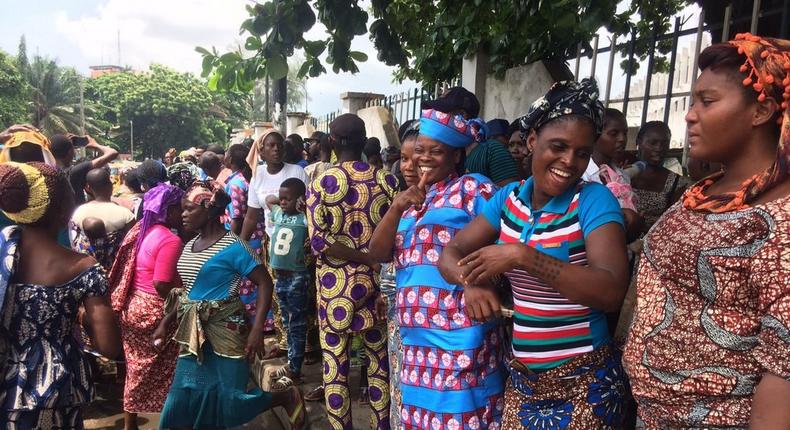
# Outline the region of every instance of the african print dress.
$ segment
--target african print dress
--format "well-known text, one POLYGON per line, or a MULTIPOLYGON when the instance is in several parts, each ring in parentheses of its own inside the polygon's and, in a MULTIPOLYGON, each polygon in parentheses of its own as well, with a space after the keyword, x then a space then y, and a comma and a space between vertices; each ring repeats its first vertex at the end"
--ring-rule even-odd
POLYGON ((422 210, 418 211, 413 207, 403 214, 398 227, 395 246, 397 316, 403 349, 400 374, 402 401, 400 416, 402 429, 498 429, 503 411, 504 372, 502 367, 503 333, 500 321, 478 323, 468 318, 465 308, 463 287, 446 283, 438 269, 439 255, 456 233, 474 219, 481 211, 486 201, 493 194, 494 185, 482 175, 467 175, 460 177, 452 177, 431 187, 422 210))
POLYGON ((181 346, 181 353, 176 366, 175 377, 160 417, 160 428, 226 428, 245 424, 267 409, 272 395, 257 388, 247 390, 251 371, 243 352, 249 329, 238 294, 241 280, 261 264, 254 252, 233 233, 227 232, 223 237, 203 251, 196 252, 192 249, 197 237, 186 245, 178 263, 178 271, 185 288, 178 305, 178 326, 175 339, 181 346))
POLYGON ((677 203, 655 224, 646 237, 638 275, 636 313, 625 350, 624 361, 638 405, 639 416, 646 428, 745 428, 749 426, 753 396, 762 376, 767 373, 790 381, 790 205, 790 196, 740 211, 710 214, 690 210, 677 203))
POLYGON ((73 329, 79 308, 86 298, 96 296, 106 296, 108 292, 107 280, 100 266, 96 265, 86 270, 72 280, 60 285, 48 285, 10 284, 7 291, 2 326, 2 336, 8 344, 7 356, 0 398, 2 409, 0 416, 0 427, 11 430, 46 429, 84 429, 81 406, 93 401, 94 392, 89 364, 73 334, 73 329))

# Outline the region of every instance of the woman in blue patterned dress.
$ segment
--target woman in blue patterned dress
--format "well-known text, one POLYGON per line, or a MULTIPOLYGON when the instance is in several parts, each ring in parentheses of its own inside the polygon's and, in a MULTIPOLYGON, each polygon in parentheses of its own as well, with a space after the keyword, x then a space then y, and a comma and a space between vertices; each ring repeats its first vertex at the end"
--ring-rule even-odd
POLYGON ((471 320, 466 313, 463 287, 445 282, 438 270, 439 254, 455 233, 476 217, 494 190, 494 185, 489 179, 477 174, 458 176, 457 167, 461 165, 464 148, 481 135, 478 121, 467 122, 462 117, 426 109, 422 114, 420 130, 412 158, 421 176, 420 182, 398 195, 374 233, 371 248, 372 257, 383 262, 393 259, 396 267, 396 309, 403 349, 400 377, 402 401, 399 413, 402 429, 498 429, 503 408, 504 374, 501 367, 502 333, 499 321, 480 323, 471 320))
POLYGON ((94 395, 89 364, 73 334, 74 323, 78 318, 90 335, 93 347, 105 357, 116 358, 121 352, 119 327, 108 298, 107 281, 103 270, 94 258, 60 246, 57 241, 58 232, 65 227, 74 208, 73 193, 65 174, 43 163, 0 163, 0 208, 5 216, 18 225, 5 227, 0 234, 0 303, 4 303, 0 336, 4 366, 0 392, 0 429, 83 429, 81 407, 91 401, 94 395), (79 315, 80 305, 84 305, 85 312, 79 315))

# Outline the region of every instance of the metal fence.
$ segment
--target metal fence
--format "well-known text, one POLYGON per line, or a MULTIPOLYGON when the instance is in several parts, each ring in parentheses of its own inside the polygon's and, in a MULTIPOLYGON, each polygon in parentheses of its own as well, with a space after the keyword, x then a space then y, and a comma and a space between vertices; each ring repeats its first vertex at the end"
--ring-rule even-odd
POLYGON ((686 147, 686 130, 685 117, 690 101, 691 89, 698 75, 698 55, 714 38, 725 41, 734 36, 734 32, 747 30, 755 34, 787 38, 790 15, 790 0, 760 1, 735 0, 713 12, 693 5, 674 17, 671 31, 664 34, 654 33, 646 39, 638 39, 634 33, 618 39, 602 31, 591 40, 587 49, 579 45, 575 56, 566 59, 575 78, 595 77, 599 83, 606 106, 618 109, 625 113, 630 127, 638 128, 648 121, 659 120, 668 124, 673 133, 671 146, 677 148, 686 147), (623 72, 618 64, 625 60, 629 63, 635 61, 635 48, 637 44, 648 42, 649 47, 646 63, 640 64, 639 71, 633 75, 623 72), (670 40, 671 46, 668 56, 669 67, 666 72, 656 73, 657 44, 670 40), (762 32, 758 24, 768 20, 781 23, 778 28, 774 25, 762 32), (740 13, 734 16, 734 5, 741 12, 751 8, 751 14, 740 13), (608 39, 608 46, 600 47, 602 39, 608 39), (718 17, 711 13, 722 13, 718 17))
MULTIPOLYGON (((437 94, 441 94, 445 89, 454 86, 460 85, 460 79, 452 82, 439 85, 429 89, 425 88, 416 88, 400 92, 386 96, 369 98, 364 107, 382 106, 386 107, 392 114, 398 124, 402 124, 406 121, 419 118, 422 101, 432 100, 437 94)), ((332 120, 342 113, 339 110, 337 111, 311 118, 312 125, 319 131, 328 132, 328 127, 332 120)))

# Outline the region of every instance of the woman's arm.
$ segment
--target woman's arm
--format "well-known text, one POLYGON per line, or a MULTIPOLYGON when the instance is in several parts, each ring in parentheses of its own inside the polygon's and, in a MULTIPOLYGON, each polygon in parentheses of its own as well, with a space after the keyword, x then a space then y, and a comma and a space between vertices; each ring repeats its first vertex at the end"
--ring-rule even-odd
MULTIPOLYGON (((249 241, 257 225, 260 216, 261 208, 248 207, 247 211, 245 215, 242 228, 240 237, 242 240, 249 241)), ((251 189, 250 192, 254 192, 251 189)))
POLYGON ((92 342, 92 344, 101 355, 110 359, 114 359, 118 357, 122 351, 120 330, 116 314, 112 309, 108 296, 92 296, 84 298, 85 313, 82 323, 92 342))
POLYGON ((256 354, 263 354, 264 350, 263 335, 263 330, 266 318, 271 305, 273 286, 272 280, 268 272, 263 265, 259 265, 246 277, 258 286, 256 305, 256 316, 252 328, 250 332, 245 350, 248 360, 252 360, 256 354))
POLYGON ((753 430, 760 429, 786 429, 790 428, 790 408, 788 408, 788 399, 790 399, 790 382, 784 379, 770 373, 764 373, 762 379, 758 385, 753 399, 749 429, 753 430))
POLYGON ((392 203, 382 219, 376 227, 370 241, 368 253, 372 261, 379 262, 387 262, 391 261, 394 248, 398 225, 403 214, 412 205, 420 207, 424 203, 427 191, 425 183, 427 175, 425 173, 419 184, 411 187, 395 196, 392 203))
POLYGON ((611 222, 596 228, 585 239, 588 266, 575 265, 562 261, 521 243, 490 246, 476 251, 460 260, 457 264, 462 271, 461 278, 465 284, 473 285, 515 268, 520 268, 541 279, 561 293, 566 298, 576 303, 606 312, 616 311, 620 308, 626 292, 629 276, 624 232, 622 226, 617 223, 611 222))

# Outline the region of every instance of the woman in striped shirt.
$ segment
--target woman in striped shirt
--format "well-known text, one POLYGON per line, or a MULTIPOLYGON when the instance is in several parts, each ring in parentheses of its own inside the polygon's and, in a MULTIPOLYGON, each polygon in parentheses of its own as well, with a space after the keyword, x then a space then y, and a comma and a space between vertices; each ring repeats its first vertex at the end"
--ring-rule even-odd
POLYGON ((494 291, 475 286, 499 274, 505 274, 511 282, 514 299, 513 358, 509 367, 511 377, 506 390, 503 429, 587 429, 620 427, 627 386, 618 355, 611 346, 604 312, 619 310, 627 287, 628 271, 622 213, 616 199, 604 185, 580 181, 602 128, 603 107, 597 99, 597 88, 593 80, 559 82, 521 118, 521 129, 529 132, 527 142, 533 153, 532 167, 533 175, 530 179, 504 187, 487 204, 480 216, 458 233, 442 254, 440 267, 447 282, 464 284, 467 310, 474 319, 488 319, 499 312, 500 304, 494 291))

